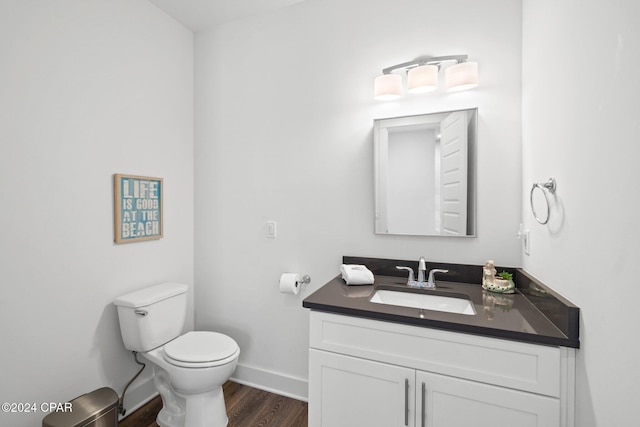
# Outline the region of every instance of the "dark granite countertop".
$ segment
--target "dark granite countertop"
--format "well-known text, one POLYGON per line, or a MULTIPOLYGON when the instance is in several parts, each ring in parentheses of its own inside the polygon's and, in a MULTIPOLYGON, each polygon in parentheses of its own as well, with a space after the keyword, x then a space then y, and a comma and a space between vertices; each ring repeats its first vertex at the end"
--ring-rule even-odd
POLYGON ((482 266, 427 263, 427 268, 447 268, 454 273, 450 281, 436 280, 437 290, 407 288, 405 277, 398 277, 389 265, 411 265, 411 263, 397 260, 381 260, 366 258, 344 257, 344 263, 365 265, 375 273, 374 285, 347 286, 339 275, 303 301, 303 306, 309 309, 399 323, 533 343, 579 348, 578 327, 579 309, 521 269, 510 269, 515 273, 516 293, 510 295, 498 294, 483 290, 479 283, 469 283, 451 280, 472 277, 481 277, 482 266), (433 294, 455 294, 466 297, 473 303, 476 315, 467 315, 374 303, 369 300, 379 287, 402 291, 409 290, 433 294), (391 272, 395 275, 386 275, 391 272))

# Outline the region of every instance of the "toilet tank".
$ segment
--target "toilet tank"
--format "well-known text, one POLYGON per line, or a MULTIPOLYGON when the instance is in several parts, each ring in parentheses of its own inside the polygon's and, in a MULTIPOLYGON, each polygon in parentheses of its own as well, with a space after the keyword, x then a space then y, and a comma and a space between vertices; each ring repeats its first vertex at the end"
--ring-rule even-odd
POLYGON ((114 302, 117 308, 121 334, 126 348, 131 351, 146 352, 162 345, 181 335, 186 319, 188 285, 179 283, 169 282, 149 287, 120 296, 114 302))

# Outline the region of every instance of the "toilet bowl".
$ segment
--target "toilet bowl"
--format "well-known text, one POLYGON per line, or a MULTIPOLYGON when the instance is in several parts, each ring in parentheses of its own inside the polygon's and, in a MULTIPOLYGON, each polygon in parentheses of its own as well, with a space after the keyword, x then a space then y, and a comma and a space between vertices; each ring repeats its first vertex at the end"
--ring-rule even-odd
POLYGON ((240 352, 236 343, 228 336, 214 332, 190 332, 175 339, 161 347, 142 354, 143 357, 154 365, 154 382, 163 400, 163 409, 158 417, 159 427, 227 426, 227 418, 222 386, 235 370, 240 352), (158 375, 163 370, 166 374, 158 375))
POLYGON ((191 331, 181 335, 186 311, 186 285, 175 283, 165 283, 128 294, 116 299, 121 331, 126 348, 137 352, 153 366, 153 381, 163 401, 163 407, 157 418, 159 427, 222 427, 228 424, 222 386, 232 375, 237 365, 240 349, 233 339, 221 333, 205 331, 191 331))

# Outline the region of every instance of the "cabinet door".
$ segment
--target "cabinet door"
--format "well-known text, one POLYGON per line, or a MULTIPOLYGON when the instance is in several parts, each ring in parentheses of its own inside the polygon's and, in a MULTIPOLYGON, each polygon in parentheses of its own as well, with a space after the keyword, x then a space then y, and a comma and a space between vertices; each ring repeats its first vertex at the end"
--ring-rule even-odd
POLYGON ((468 426, 485 427, 560 427, 560 404, 558 399, 548 397, 441 375, 417 371, 416 376, 417 395, 416 400, 416 427, 463 427, 468 426))
POLYGON ((414 427, 415 413, 415 370, 313 349, 310 349, 309 356, 310 361, 309 384, 309 427, 353 427, 357 426, 378 427, 414 427))

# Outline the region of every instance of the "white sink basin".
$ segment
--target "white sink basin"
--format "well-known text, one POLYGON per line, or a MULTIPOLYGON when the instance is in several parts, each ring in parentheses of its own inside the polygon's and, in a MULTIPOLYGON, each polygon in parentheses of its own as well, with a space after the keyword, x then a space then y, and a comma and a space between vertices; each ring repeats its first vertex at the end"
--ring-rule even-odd
POLYGON ((421 293, 409 292, 403 292, 388 290, 377 290, 369 302, 398 306, 446 312, 468 315, 475 315, 476 313, 473 305, 468 299, 421 293))

